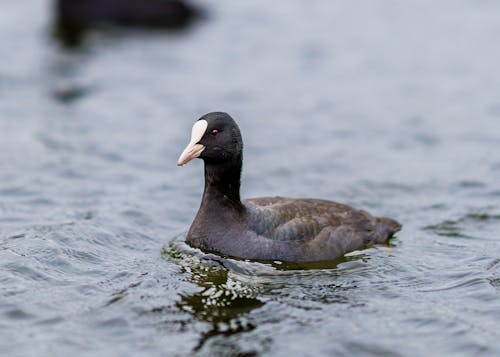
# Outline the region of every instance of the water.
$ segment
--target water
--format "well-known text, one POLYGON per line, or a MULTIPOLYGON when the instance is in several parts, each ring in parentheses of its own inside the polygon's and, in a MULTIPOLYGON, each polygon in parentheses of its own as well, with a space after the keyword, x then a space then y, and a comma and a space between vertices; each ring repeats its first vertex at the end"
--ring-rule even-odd
POLYGON ((66 52, 50 36, 50 8, 46 2, 3 0, 0 16, 0 223, 0 354, 7 356, 128 355, 376 355, 391 356, 500 354, 500 155, 500 140, 499 3, 492 1, 421 1, 402 4, 391 1, 290 1, 285 5, 266 2, 203 1, 209 17, 183 32, 106 30, 91 33, 83 47, 66 52), (375 247, 326 264, 264 264, 225 259, 190 249, 182 240, 198 207, 202 189, 202 166, 199 160, 179 169, 174 163, 189 138, 191 122, 212 109, 228 111, 239 123, 246 141, 242 197, 274 195, 333 199, 398 219, 405 228, 387 247, 375 247))

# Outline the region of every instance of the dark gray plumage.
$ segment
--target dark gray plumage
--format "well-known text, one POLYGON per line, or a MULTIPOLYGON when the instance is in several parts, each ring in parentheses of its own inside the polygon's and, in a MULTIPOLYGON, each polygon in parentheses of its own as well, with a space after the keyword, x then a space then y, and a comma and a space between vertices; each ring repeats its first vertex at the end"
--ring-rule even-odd
POLYGON ((192 140, 179 159, 178 165, 183 165, 195 157, 199 157, 205 161, 205 188, 200 208, 188 232, 187 241, 190 245, 208 251, 245 259, 262 260, 279 260, 293 262, 315 261, 334 259, 354 250, 365 248, 378 243, 384 243, 395 233, 401 229, 401 225, 393 219, 375 217, 364 211, 354 209, 346 205, 330 201, 317 199, 299 199, 276 197, 255 198, 241 201, 239 196, 243 146, 239 128, 232 118, 226 113, 215 112, 204 115, 193 127, 192 140))

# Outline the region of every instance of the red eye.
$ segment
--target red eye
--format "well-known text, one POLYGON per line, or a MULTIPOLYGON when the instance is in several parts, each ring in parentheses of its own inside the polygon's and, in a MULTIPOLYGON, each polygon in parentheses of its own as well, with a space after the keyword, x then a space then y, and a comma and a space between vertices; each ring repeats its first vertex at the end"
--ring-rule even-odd
POLYGON ((211 131, 211 135, 214 136, 218 135, 219 131, 220 130, 215 129, 211 131))

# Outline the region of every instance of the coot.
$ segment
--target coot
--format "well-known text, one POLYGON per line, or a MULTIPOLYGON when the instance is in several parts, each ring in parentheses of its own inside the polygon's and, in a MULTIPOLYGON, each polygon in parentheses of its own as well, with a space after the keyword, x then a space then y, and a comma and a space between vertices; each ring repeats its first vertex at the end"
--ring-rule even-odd
POLYGON ((382 217, 375 217, 364 211, 355 209, 343 204, 319 199, 305 199, 274 197, 268 197, 240 200, 240 184, 243 144, 238 124, 226 113, 220 112, 212 112, 203 116, 193 125, 191 140, 176 162, 180 167, 196 157, 204 160, 205 186, 200 208, 188 232, 187 241, 191 246, 207 251, 244 259, 272 261, 304 262, 334 259, 354 250, 365 248, 378 243, 385 243, 393 234, 401 229, 401 225, 393 219, 382 217))
POLYGON ((114 25, 132 27, 178 29, 185 27, 200 14, 198 9, 185 0, 55 0, 55 10, 54 33, 66 46, 78 46, 87 30, 100 25, 114 25))

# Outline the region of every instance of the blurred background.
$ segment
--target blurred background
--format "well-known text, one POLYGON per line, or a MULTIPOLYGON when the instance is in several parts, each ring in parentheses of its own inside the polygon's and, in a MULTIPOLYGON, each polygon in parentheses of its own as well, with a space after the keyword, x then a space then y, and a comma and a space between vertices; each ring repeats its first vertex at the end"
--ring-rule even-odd
POLYGON ((0 22, 0 353, 7 356, 68 355, 323 355, 498 355, 500 351, 500 67, 500 4, 493 0, 395 1, 217 1, 123 0, 2 0, 0 22), (189 139, 191 124, 207 111, 226 111, 239 123, 245 144, 242 197, 268 196, 315 197, 339 201, 400 220, 403 230, 389 247, 375 247, 334 262, 303 266, 251 263, 205 255, 184 245, 184 236, 198 208, 203 188, 202 162, 194 162, 181 169, 174 163, 189 139))

